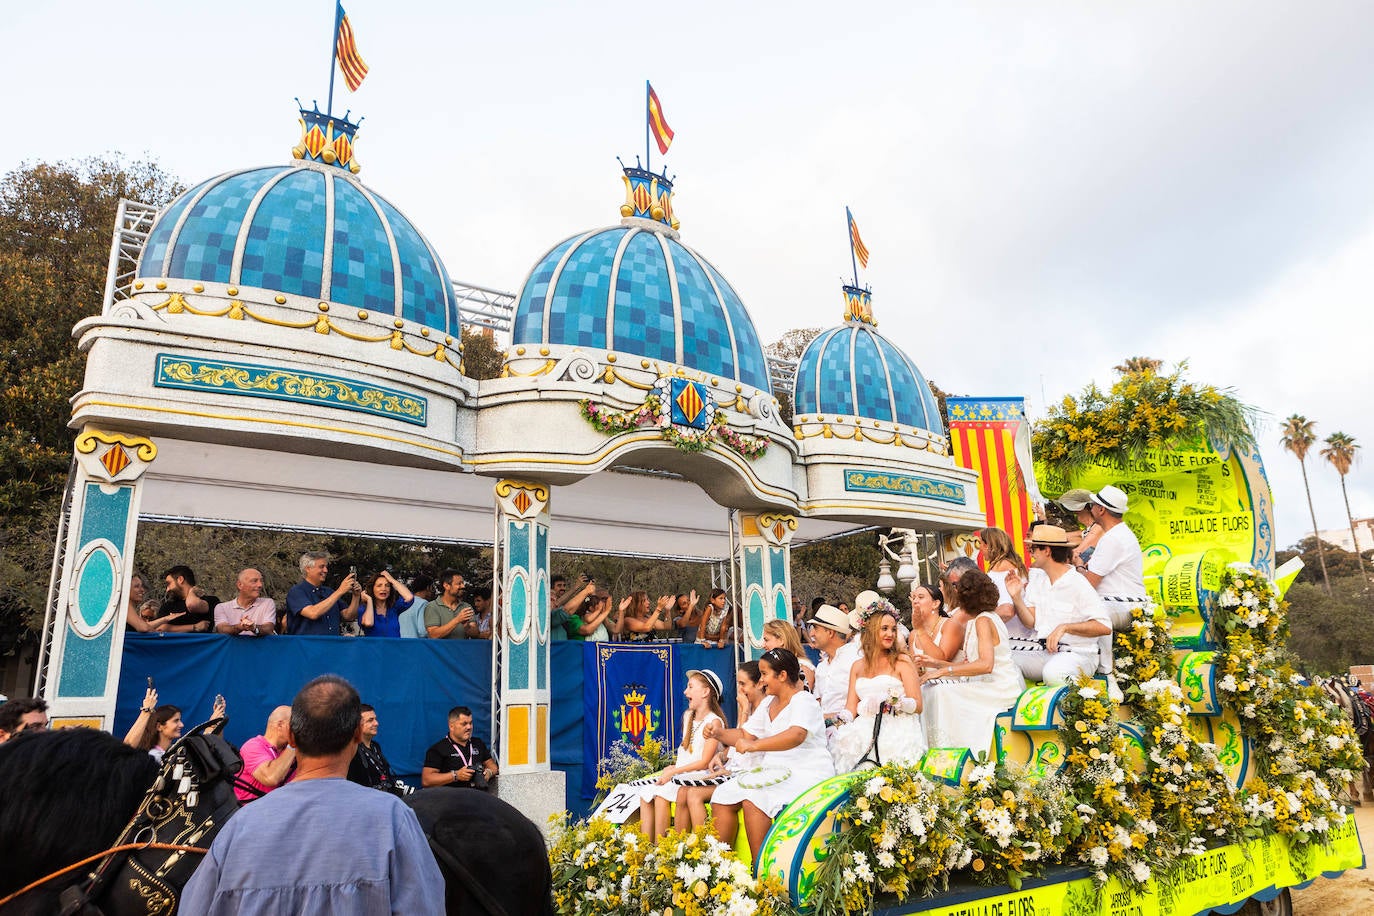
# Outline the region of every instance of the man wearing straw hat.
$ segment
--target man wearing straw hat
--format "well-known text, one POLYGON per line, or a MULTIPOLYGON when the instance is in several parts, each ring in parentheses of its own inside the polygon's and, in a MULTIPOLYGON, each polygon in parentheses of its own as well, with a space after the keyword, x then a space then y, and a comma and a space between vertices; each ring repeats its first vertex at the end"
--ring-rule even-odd
POLYGON ((1033 586, 1023 586, 1018 576, 1007 576, 1007 589, 1020 617, 1033 621, 1035 635, 1041 646, 1029 651, 1012 653, 1028 680, 1040 680, 1049 685, 1065 684, 1078 676, 1095 674, 1099 663, 1098 638, 1112 634, 1109 619, 1100 599, 1089 582, 1071 564, 1073 554, 1064 528, 1050 525, 1037 525, 1029 541, 1029 559, 1035 568, 1045 571, 1048 583, 1041 579, 1033 586))

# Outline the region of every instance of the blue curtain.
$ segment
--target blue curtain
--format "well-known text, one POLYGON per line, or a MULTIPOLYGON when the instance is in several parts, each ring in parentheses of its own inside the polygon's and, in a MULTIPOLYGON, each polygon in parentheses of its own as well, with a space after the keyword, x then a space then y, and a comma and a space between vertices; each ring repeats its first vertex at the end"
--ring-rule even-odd
MULTIPOLYGON (((226 697, 230 719, 225 735, 235 746, 262 732, 272 708, 288 704, 305 681, 328 672, 344 677, 358 689, 363 701, 376 707, 380 726, 378 739, 398 776, 417 786, 425 750, 445 734, 447 711, 460 704, 473 709, 476 734, 490 742, 491 643, 477 640, 445 641, 294 636, 253 639, 216 635, 128 633, 126 639, 116 706, 115 735, 122 737, 137 716, 149 675, 154 678, 160 702, 180 706, 188 727, 208 718, 217 692, 226 697)), ((610 726, 609 716, 621 705, 592 706, 604 720, 588 716, 588 697, 598 694, 597 679, 584 676, 603 644, 562 641, 551 644, 551 766, 567 774, 567 808, 576 816, 585 815, 594 792, 596 760, 587 763, 585 734, 610 726)), ((685 707, 685 672, 695 668, 710 668, 723 679, 727 720, 734 712, 734 664, 732 651, 668 643, 669 662, 657 663, 666 701, 660 719, 661 731, 675 741, 685 707)))

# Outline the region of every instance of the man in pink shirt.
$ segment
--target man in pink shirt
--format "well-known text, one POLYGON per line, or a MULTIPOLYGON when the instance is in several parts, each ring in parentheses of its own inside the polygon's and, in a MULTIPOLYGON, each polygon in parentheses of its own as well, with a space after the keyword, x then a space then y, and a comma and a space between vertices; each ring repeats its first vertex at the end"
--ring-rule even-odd
POLYGON ((264 734, 248 740, 240 749, 244 766, 238 780, 251 788, 236 785, 235 792, 241 802, 249 802, 289 782, 294 775, 296 751, 289 743, 291 706, 279 706, 270 714, 264 734))
POLYGON ((237 593, 234 599, 218 604, 214 609, 214 622, 216 632, 226 635, 252 636, 269 635, 275 632, 276 608, 273 600, 262 595, 264 585, 262 574, 256 569, 248 568, 241 571, 236 582, 237 593))

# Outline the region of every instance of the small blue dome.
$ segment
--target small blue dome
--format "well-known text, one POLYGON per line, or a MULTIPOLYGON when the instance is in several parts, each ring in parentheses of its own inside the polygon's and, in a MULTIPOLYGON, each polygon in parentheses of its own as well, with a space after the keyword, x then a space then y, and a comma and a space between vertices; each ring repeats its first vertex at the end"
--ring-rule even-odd
POLYGON ((513 343, 568 345, 617 351, 684 366, 771 393, 767 365, 755 328, 741 300, 723 276, 704 258, 677 240, 675 231, 649 220, 627 219, 625 224, 577 235, 555 246, 536 265, 522 287, 513 321, 513 343))
POLYGON ((138 276, 204 281, 314 298, 401 318, 458 336, 461 316, 446 269, 433 248, 405 216, 343 169, 304 163, 242 170, 215 177, 185 192, 160 214, 150 233, 139 263, 138 276))
POLYGON ((913 362, 898 348, 866 324, 856 321, 823 332, 810 343, 800 358, 796 376, 794 402, 796 415, 831 415, 862 418, 905 425, 940 434, 944 432, 937 403, 926 380, 913 362))

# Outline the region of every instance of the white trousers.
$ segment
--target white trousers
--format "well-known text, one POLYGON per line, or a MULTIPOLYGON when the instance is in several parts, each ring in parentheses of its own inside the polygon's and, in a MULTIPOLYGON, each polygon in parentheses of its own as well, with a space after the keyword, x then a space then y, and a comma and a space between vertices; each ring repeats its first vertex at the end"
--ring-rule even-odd
POLYGON ((1063 685, 1082 675, 1091 675, 1097 672, 1099 660, 1099 649, 1094 645, 1074 647, 1051 654, 1043 646, 1033 650, 1012 652, 1012 657, 1028 681, 1041 681, 1047 685, 1063 685))

